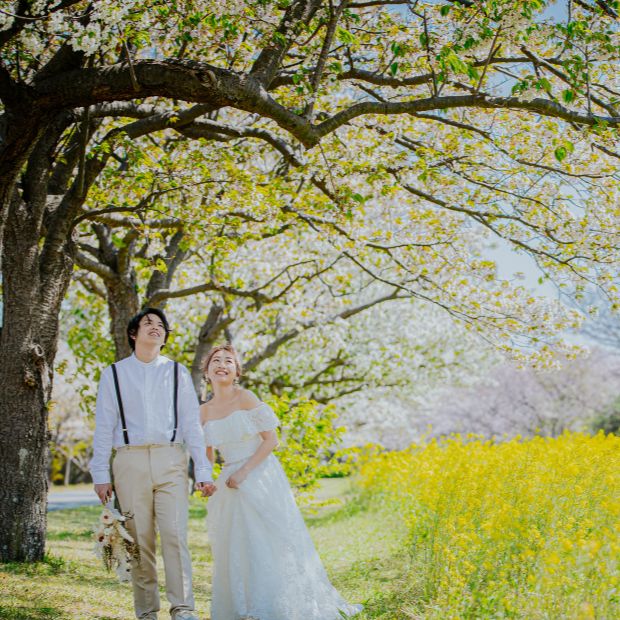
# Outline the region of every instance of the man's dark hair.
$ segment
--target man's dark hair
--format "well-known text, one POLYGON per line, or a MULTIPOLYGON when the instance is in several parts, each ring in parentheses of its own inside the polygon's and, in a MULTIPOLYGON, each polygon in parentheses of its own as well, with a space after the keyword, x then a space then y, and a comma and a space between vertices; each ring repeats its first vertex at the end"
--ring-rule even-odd
POLYGON ((132 337, 136 337, 139 329, 140 323, 143 317, 149 314, 153 314, 160 318, 164 326, 165 333, 164 344, 167 340, 170 332, 171 331, 166 317, 163 311, 158 308, 144 308, 129 321, 127 328, 127 335, 130 348, 134 351, 135 349, 135 339, 132 337))

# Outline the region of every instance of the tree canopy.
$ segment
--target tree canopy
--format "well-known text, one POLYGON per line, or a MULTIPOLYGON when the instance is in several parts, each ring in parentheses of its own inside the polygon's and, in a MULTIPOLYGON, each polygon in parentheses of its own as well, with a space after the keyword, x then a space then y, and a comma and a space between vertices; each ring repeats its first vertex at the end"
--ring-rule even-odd
MULTIPOLYGON (((141 305, 202 295, 198 343, 203 345, 252 316, 258 329, 247 349, 249 360, 268 360, 282 345, 316 325, 348 319, 376 306, 410 308, 412 303, 433 305, 502 349, 543 360, 562 343, 558 333, 578 319, 559 304, 537 298, 517 281, 501 281, 486 248, 495 242, 531 256, 546 277, 573 291, 595 283, 616 306, 618 259, 618 2, 604 1, 483 0, 479 1, 303 0, 227 2, 19 0, 0 7, 0 233, 3 307, 0 364, 7 369, 0 391, 2 421, 17 417, 21 422, 0 435, 1 448, 7 456, 0 469, 0 483, 11 507, 2 520, 10 524, 0 536, 2 559, 40 557, 45 496, 43 450, 61 303, 77 264, 79 281, 108 304, 118 351, 126 315, 141 305)), ((327 368, 337 357, 331 349, 320 362, 327 368)))

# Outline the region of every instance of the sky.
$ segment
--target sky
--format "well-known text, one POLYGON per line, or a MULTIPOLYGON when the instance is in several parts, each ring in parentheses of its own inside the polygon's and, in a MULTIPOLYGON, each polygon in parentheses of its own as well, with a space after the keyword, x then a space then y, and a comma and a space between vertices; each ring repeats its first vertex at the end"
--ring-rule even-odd
POLYGON ((520 252, 515 251, 509 243, 500 239, 499 241, 493 241, 492 247, 487 248, 488 257, 496 261, 498 277, 503 280, 511 280, 515 279, 515 274, 522 274, 521 283, 529 289, 535 294, 557 299, 559 295, 557 287, 547 279, 541 283, 539 280, 543 274, 536 264, 534 260, 530 255, 520 252))

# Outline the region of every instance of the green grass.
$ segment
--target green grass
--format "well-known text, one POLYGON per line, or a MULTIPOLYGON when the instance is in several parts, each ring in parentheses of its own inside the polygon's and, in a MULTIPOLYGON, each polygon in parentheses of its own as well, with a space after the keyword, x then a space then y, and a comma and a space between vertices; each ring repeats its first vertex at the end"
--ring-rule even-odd
MULTIPOLYGON (((113 573, 107 573, 94 555, 91 532, 100 512, 100 507, 84 507, 76 509, 56 511, 48 514, 48 552, 44 561, 34 564, 0 564, 0 618, 10 620, 128 619, 134 617, 130 585, 118 583, 113 573)), ((306 520, 315 543, 333 583, 348 601, 363 603, 366 607, 358 620, 416 618, 402 610, 402 594, 407 588, 407 559, 398 546, 403 536, 397 515, 385 515, 356 495, 349 479, 324 480, 316 499, 333 501, 315 511, 305 510, 306 520)), ((191 500, 189 541, 193 560, 195 601, 201 618, 208 618, 211 572, 211 558, 205 530, 206 505, 198 500, 191 500)), ((159 562, 162 599, 161 619, 167 618, 164 588, 163 565, 160 558, 159 562)))

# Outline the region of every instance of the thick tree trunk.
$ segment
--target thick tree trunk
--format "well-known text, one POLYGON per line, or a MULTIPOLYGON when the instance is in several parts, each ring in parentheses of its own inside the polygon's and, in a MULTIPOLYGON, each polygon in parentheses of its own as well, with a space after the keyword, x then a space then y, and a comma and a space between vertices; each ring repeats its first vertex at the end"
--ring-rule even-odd
POLYGON ((59 309, 70 279, 72 268, 70 248, 65 245, 56 252, 42 253, 40 247, 41 217, 36 216, 36 210, 23 205, 17 207, 13 204, 4 237, 2 269, 3 281, 3 321, 0 339, 0 455, 0 561, 34 561, 42 558, 45 550, 46 510, 47 501, 48 415, 47 406, 51 395, 53 367, 57 344, 59 309))
POLYGON ((3 370, 0 385, 0 449, 2 456, 0 464, 0 561, 34 561, 42 558, 45 550, 47 480, 47 413, 46 404, 49 398, 49 386, 51 373, 33 338, 14 329, 16 321, 12 320, 11 303, 5 300, 3 329, 0 347, 0 366, 3 370))

